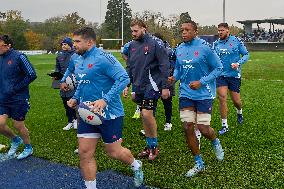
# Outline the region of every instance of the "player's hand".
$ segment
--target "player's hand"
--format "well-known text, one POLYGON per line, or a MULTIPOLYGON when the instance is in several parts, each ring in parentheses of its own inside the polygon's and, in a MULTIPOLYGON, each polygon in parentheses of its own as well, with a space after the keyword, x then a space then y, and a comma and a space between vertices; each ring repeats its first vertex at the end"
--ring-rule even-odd
POLYGON ((123 96, 125 99, 128 95, 129 87, 126 87, 123 91, 123 96))
POLYGON ((170 76, 169 78, 168 76, 168 84, 172 85, 173 83, 174 85, 175 80, 174 76, 170 76))
POLYGON ((99 114, 102 114, 103 109, 106 107, 107 103, 104 101, 106 100, 100 99, 93 102, 91 102, 87 105, 92 106, 91 111, 94 112, 99 112, 99 114))
POLYGON ((200 81, 192 81, 194 82, 190 82, 189 87, 194 90, 196 90, 200 88, 201 86, 201 85, 200 81))
POLYGON ((165 99, 169 98, 170 94, 170 93, 169 89, 162 89, 162 93, 161 96, 164 100, 165 99))
POLYGON ((237 70, 239 67, 239 63, 232 63, 231 66, 231 68, 237 70))
POLYGON ((72 99, 71 97, 71 99, 67 101, 67 105, 72 108, 75 109, 77 104, 77 100, 76 99, 72 99))
POLYGON ((60 84, 60 89, 64 91, 65 91, 65 92, 70 90, 67 84, 65 82, 60 84))

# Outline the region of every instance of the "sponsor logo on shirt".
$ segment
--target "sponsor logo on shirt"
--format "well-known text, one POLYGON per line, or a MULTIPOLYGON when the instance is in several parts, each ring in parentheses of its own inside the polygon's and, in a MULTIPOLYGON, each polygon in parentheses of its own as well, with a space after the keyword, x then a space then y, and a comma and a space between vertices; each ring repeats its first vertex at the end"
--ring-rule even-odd
POLYGON ((181 60, 187 64, 193 61, 193 59, 188 59, 190 60, 181 60))
POLYGON ((81 84, 90 84, 91 83, 90 80, 86 80, 82 79, 85 75, 86 77, 86 74, 78 74, 78 75, 80 79, 78 82, 79 84, 83 83, 81 84))
POLYGON ((192 69, 196 68, 192 65, 191 64, 187 65, 183 65, 183 69, 192 69))
POLYGON ((78 75, 80 78, 81 79, 85 76, 87 75, 85 74, 78 74, 78 75))
POLYGON ((218 55, 222 55, 229 54, 231 53, 227 50, 229 49, 224 48, 220 49, 222 48, 218 49, 220 50, 218 54, 218 55))
POLYGON ((11 65, 13 63, 12 60, 10 60, 6 63, 9 65, 11 65))

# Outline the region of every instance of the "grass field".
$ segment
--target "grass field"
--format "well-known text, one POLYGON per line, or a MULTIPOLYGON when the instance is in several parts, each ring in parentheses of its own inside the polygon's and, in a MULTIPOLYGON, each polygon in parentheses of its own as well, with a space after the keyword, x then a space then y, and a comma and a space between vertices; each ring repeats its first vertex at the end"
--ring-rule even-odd
MULTIPOLYGON (((174 98, 173 125, 173 130, 169 132, 163 130, 164 118, 163 106, 159 103, 157 113, 159 140, 161 149, 159 158, 153 162, 143 161, 145 176, 147 185, 162 188, 182 189, 191 188, 284 188, 283 176, 284 170, 284 76, 284 52, 252 52, 249 62, 243 66, 243 77, 241 90, 245 122, 242 126, 237 125, 235 111, 230 101, 229 106, 230 114, 228 118, 230 132, 224 136, 219 136, 225 151, 225 160, 221 163, 217 162, 212 150, 210 142, 202 138, 201 149, 207 167, 205 172, 191 179, 185 178, 184 175, 194 164, 192 156, 187 148, 179 118, 177 97, 174 98)), ((26 121, 29 128, 34 149, 34 156, 73 166, 79 166, 79 159, 73 152, 77 145, 75 131, 62 131, 67 121, 58 91, 51 88, 51 80, 46 74, 54 68, 54 55, 29 56, 36 69, 38 77, 31 85, 31 108, 26 121)), ((145 145, 144 139, 138 135, 141 125, 140 120, 131 120, 136 105, 129 99, 123 99, 126 115, 124 125, 124 146, 128 147, 136 155, 145 145)), ((108 159, 100 146, 97 151, 98 171, 110 169, 129 175, 133 174, 131 170, 120 162, 108 159)), ((215 100, 212 117, 212 127, 219 131, 221 125, 218 110, 218 100, 215 100)), ((7 144, 8 140, 1 136, 0 139, 1 143, 7 144)))

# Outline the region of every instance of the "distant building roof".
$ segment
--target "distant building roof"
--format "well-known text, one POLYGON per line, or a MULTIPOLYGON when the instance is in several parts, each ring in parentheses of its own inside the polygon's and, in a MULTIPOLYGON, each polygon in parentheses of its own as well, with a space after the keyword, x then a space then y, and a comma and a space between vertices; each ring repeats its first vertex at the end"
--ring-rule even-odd
POLYGON ((238 22, 242 24, 251 24, 255 23, 259 24, 264 23, 270 23, 284 25, 284 18, 277 18, 273 19, 269 19, 255 20, 251 20, 237 21, 238 22))

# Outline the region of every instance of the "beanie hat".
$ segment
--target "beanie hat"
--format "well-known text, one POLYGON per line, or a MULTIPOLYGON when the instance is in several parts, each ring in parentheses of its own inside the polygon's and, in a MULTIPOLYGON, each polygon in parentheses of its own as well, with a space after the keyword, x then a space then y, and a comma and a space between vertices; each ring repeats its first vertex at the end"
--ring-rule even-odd
POLYGON ((62 40, 61 44, 62 46, 62 43, 66 43, 67 44, 71 47, 73 47, 73 42, 71 38, 67 37, 66 37, 62 40))

